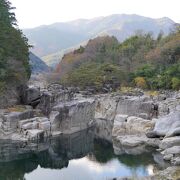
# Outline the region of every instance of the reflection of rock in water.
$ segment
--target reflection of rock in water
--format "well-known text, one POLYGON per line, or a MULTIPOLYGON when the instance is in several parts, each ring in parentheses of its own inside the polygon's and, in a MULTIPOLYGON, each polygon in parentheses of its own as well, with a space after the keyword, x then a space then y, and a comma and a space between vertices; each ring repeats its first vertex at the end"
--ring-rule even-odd
POLYGON ((11 179, 16 180, 23 180, 24 174, 33 171, 39 165, 44 168, 60 169, 67 166, 70 159, 83 157, 88 153, 93 150, 93 136, 90 131, 86 130, 87 131, 82 131, 71 135, 67 135, 54 138, 42 143, 37 143, 21 144, 17 142, 15 143, 5 141, 0 143, 0 180, 7 180, 11 179))
POLYGON ((150 169, 152 174, 158 171, 168 167, 169 165, 168 163, 162 160, 162 155, 159 153, 155 151, 155 153, 152 148, 151 151, 148 151, 138 155, 128 154, 126 153, 117 155, 115 154, 114 153, 113 145, 107 141, 101 140, 95 140, 94 147, 94 151, 88 155, 88 158, 92 161, 98 162, 102 164, 106 164, 107 163, 113 159, 118 159, 118 161, 122 164, 126 166, 133 171, 139 168, 144 168, 144 170, 148 170, 149 173, 150 169))

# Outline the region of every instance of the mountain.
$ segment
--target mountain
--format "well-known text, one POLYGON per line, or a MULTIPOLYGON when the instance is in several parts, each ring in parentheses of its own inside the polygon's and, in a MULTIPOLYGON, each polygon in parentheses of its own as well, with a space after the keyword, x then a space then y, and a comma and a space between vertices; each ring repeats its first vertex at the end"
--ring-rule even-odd
POLYGON ((29 57, 32 73, 33 74, 46 72, 50 71, 50 68, 44 63, 45 62, 41 60, 41 59, 31 52, 30 52, 29 57))
POLYGON ((90 19, 80 19, 68 22, 62 22, 56 23, 49 25, 45 25, 31 29, 24 29, 23 31, 30 41, 34 47, 33 52, 41 57, 46 56, 50 57, 47 61, 57 61, 57 55, 65 49, 76 47, 83 42, 87 42, 90 39, 100 36, 107 35, 114 36, 120 41, 122 41, 129 37, 138 31, 141 30, 145 32, 152 32, 156 36, 161 31, 165 32, 163 33, 167 35, 174 25, 176 23, 169 18, 165 17, 159 19, 155 19, 141 16, 133 14, 132 15, 122 14, 115 14, 109 16, 90 19))

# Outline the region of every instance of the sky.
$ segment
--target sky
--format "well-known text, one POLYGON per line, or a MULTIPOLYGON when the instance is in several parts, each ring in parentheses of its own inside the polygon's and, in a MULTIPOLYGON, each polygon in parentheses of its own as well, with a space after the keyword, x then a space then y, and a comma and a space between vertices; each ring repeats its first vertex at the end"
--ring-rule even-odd
POLYGON ((62 22, 69 21, 82 18, 88 19, 100 16, 105 16, 113 14, 136 14, 153 18, 168 17, 176 22, 180 23, 180 13, 179 9, 180 5, 180 0, 9 0, 16 9, 15 11, 17 20, 18 20, 18 24, 20 28, 31 28, 42 25, 55 23, 56 22, 62 22))

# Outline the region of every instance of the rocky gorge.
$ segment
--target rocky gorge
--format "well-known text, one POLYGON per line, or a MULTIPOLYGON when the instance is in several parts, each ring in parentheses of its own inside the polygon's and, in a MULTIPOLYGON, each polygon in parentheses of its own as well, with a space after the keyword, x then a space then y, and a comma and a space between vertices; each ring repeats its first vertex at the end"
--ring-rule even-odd
MULTIPOLYGON (((13 107, 5 109, 1 109, 0 124, 0 139, 3 141, 10 140, 12 143, 19 142, 25 151, 18 151, 18 157, 14 156, 10 153, 6 155, 4 161, 10 161, 25 155, 30 151, 38 144, 54 137, 76 133, 86 129, 93 128, 93 133, 97 139, 103 139, 113 144, 114 153, 117 155, 129 154, 138 155, 156 150, 159 154, 158 161, 164 164, 171 164, 172 172, 176 172, 180 163, 180 92, 163 92, 156 96, 149 95, 143 92, 122 94, 124 93, 114 93, 94 95, 87 95, 88 93, 82 92, 74 88, 66 88, 58 84, 52 84, 44 88, 33 86, 31 86, 24 88, 21 94, 21 105, 17 105, 13 107), (31 143, 35 141, 37 143, 31 143)), ((43 144, 42 150, 47 146, 43 144)), ((165 170, 163 174, 170 170, 169 169, 165 170)))

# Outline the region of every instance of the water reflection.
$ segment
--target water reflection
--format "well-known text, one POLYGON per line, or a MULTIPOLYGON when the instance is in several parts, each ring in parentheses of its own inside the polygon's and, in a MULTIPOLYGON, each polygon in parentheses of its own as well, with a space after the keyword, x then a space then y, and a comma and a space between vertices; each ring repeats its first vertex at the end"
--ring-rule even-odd
POLYGON ((143 176, 147 175, 152 174, 155 168, 159 166, 155 162, 153 158, 152 153, 148 153, 140 155, 132 156, 134 155, 126 155, 116 156, 113 151, 112 145, 105 143, 101 141, 94 141, 93 133, 90 131, 84 131, 68 136, 63 136, 51 139, 44 142, 34 142, 26 144, 18 143, 4 142, 0 141, 0 180, 50 180, 48 179, 57 180, 104 180, 109 177, 127 176, 132 175, 136 176, 138 175, 143 176))

